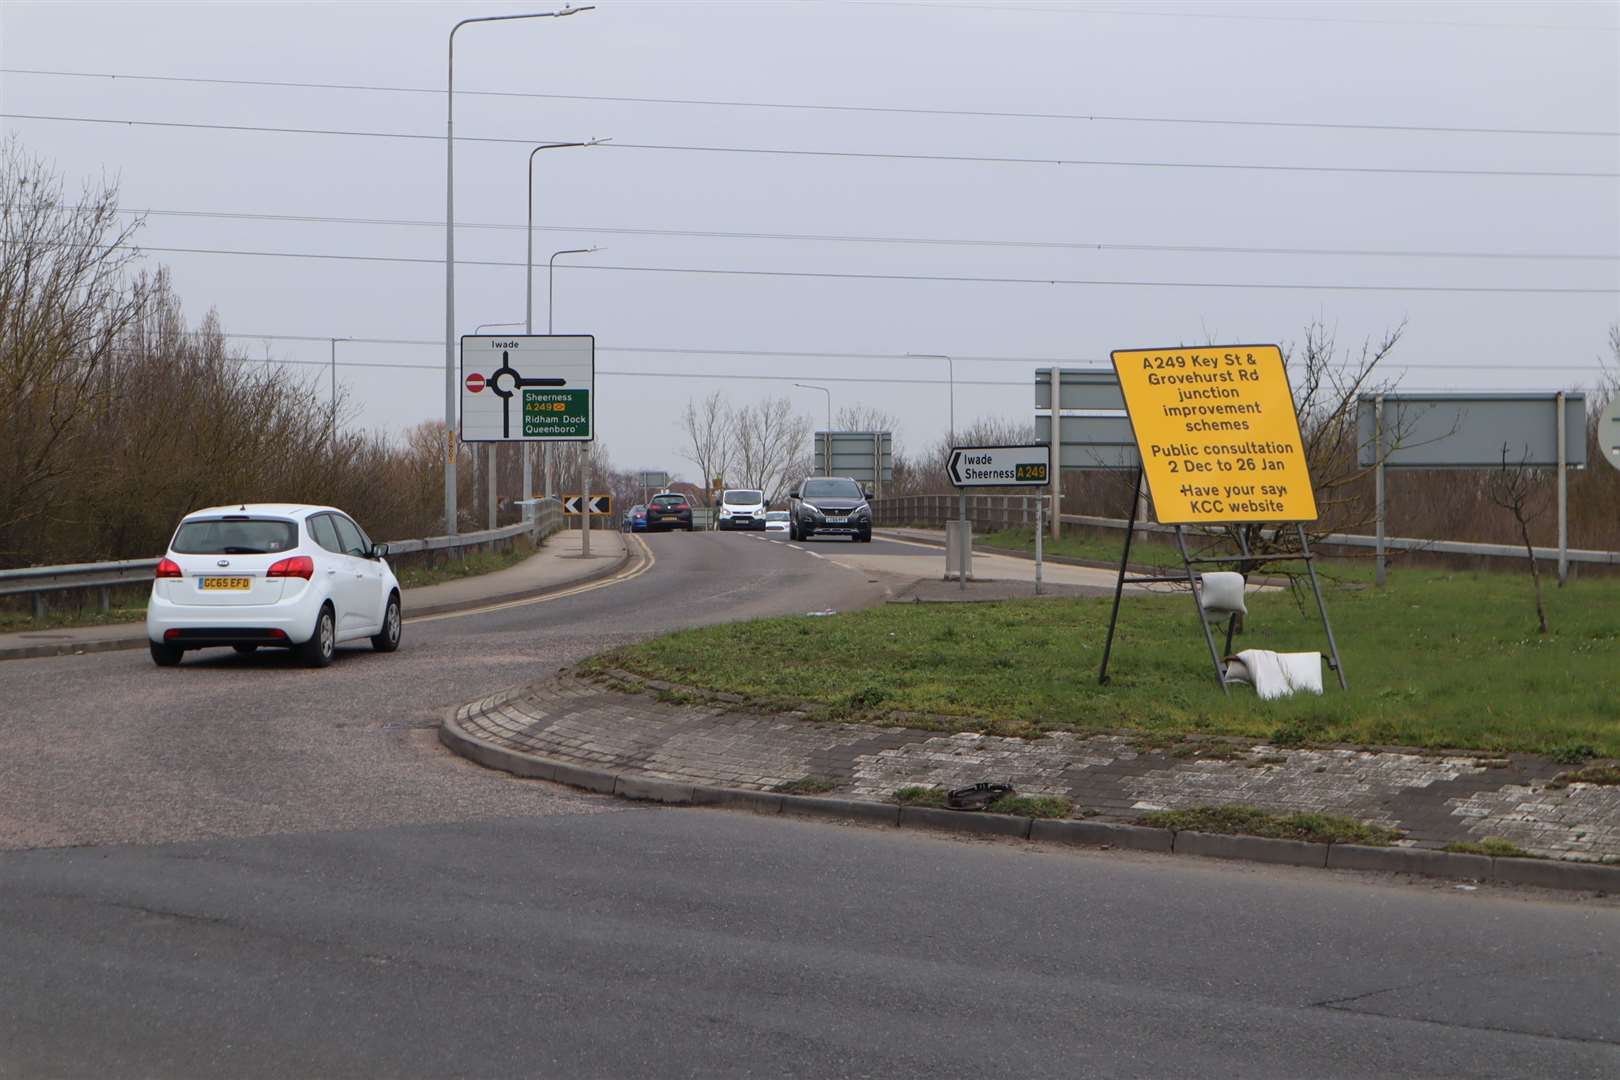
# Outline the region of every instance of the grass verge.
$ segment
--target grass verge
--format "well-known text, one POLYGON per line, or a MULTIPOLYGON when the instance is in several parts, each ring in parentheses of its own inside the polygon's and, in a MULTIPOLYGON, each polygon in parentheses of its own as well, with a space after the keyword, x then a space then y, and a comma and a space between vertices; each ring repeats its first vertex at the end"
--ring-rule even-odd
MULTIPOLYGON (((988 805, 983 812, 1038 818, 1059 819, 1069 817, 1073 809, 1072 801, 1065 797, 1044 795, 1026 796, 1013 794, 1003 796, 988 805)), ((899 805, 935 808, 945 808, 946 792, 943 788, 913 785, 900 788, 894 794, 894 799, 899 805)))
POLYGON ((1231 805, 1227 806, 1202 806, 1184 810, 1148 812, 1137 820, 1143 825, 1175 830, 1296 840, 1319 843, 1349 843, 1387 847, 1401 835, 1394 830, 1336 815, 1310 813, 1286 815, 1274 815, 1249 806, 1231 805))
POLYGON ((823 777, 806 776, 778 785, 774 790, 779 793, 802 795, 817 795, 832 791, 838 786, 836 781, 823 777))
POLYGON ((510 568, 531 557, 538 549, 524 538, 514 539, 511 549, 503 552, 470 554, 460 560, 452 558, 431 566, 414 566, 396 569, 396 574, 403 588, 415 588, 478 576, 510 568))
POLYGON ((121 624, 144 621, 146 613, 144 601, 140 606, 124 606, 112 607, 108 611, 90 610, 48 612, 43 618, 35 619, 29 611, 0 611, 0 633, 29 632, 46 632, 54 629, 121 624))
MULTIPOLYGON (((816 719, 875 721, 928 729, 1018 736, 1131 729, 1150 739, 1235 735, 1291 746, 1330 743, 1620 756, 1620 580, 1592 578, 1547 591, 1552 634, 1537 635, 1528 574, 1407 570, 1384 588, 1373 588, 1359 564, 1336 564, 1325 592, 1352 690, 1340 693, 1324 665, 1327 693, 1263 702, 1241 687, 1226 698, 1212 678, 1208 654, 1186 595, 1132 596, 1122 609, 1108 687, 1096 681, 1111 599, 1083 598, 954 605, 891 605, 827 618, 788 617, 688 630, 603 654, 587 667, 619 667, 643 676, 711 690, 741 693, 757 704, 816 702, 816 719)), ((1247 629, 1233 649, 1320 650, 1326 643, 1307 588, 1251 595, 1247 629)))
POLYGON ((1463 841, 1448 843, 1442 850, 1453 853, 1475 854, 1493 856, 1533 858, 1537 857, 1526 851, 1514 843, 1503 838, 1489 837, 1479 842, 1463 841))

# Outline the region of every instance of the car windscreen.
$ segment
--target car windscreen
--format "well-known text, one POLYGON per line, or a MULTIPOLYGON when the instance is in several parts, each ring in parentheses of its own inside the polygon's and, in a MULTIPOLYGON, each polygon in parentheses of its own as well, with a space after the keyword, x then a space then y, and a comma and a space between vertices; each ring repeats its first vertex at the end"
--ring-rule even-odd
POLYGON ((786 521, 790 520, 790 514, 786 511, 771 511, 767 513, 767 520, 774 521, 786 521))
POLYGON ((660 495, 654 497, 652 501, 655 504, 661 506, 668 506, 686 503, 687 500, 685 496, 677 495, 660 495))
POLYGON ((724 491, 723 502, 727 504, 746 505, 754 505, 764 502, 762 491, 754 490, 737 489, 724 491))
POLYGON ((805 481, 802 497, 811 500, 819 498, 860 499, 864 496, 861 488, 854 481, 846 479, 821 479, 805 481))
POLYGON ((297 545, 297 526, 291 521, 245 517, 193 520, 182 523, 170 545, 173 552, 189 554, 265 554, 289 550, 297 545))

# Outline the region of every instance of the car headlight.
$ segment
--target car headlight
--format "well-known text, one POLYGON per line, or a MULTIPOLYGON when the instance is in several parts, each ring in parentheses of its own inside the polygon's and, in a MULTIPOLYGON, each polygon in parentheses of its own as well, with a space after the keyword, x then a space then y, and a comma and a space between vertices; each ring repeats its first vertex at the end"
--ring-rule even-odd
POLYGON ((733 511, 729 508, 721 508, 719 516, 722 518, 728 518, 733 516, 733 511))
POLYGON ((852 519, 870 518, 871 514, 871 510, 869 504, 863 503, 854 509, 850 515, 852 519))
POLYGON ((820 510, 813 505, 806 502, 801 502, 800 506, 802 511, 806 512, 807 516, 819 519, 824 516, 820 510))

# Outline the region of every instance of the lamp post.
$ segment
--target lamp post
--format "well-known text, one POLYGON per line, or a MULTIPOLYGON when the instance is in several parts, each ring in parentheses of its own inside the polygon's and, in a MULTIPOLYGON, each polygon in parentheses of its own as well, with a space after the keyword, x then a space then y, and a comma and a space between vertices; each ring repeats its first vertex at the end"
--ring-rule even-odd
POLYGON ((794 386, 798 388, 818 390, 824 393, 827 398, 827 419, 824 458, 824 471, 825 475, 831 475, 831 451, 832 417, 830 389, 820 385, 795 383, 794 386))
MULTIPOLYGON (((590 558, 591 507, 590 442, 585 442, 581 454, 581 496, 583 504, 583 523, 581 543, 581 556, 590 558)), ((563 255, 593 253, 604 249, 596 246, 586 249, 565 249, 554 252, 548 261, 548 334, 554 333, 554 266, 556 258, 563 255)), ((552 477, 548 474, 547 481, 548 490, 552 485, 552 477)))
POLYGON ((331 397, 329 427, 329 450, 335 454, 336 406, 335 371, 336 367, 335 346, 338 341, 349 341, 349 338, 330 338, 330 369, 331 397))
POLYGON ((949 396, 949 441, 953 447, 955 442, 954 429, 954 362, 952 356, 945 354, 926 354, 909 352, 905 355, 909 358, 928 359, 942 359, 946 361, 948 366, 949 396))
POLYGON ((447 119, 446 152, 447 176, 445 288, 446 323, 445 338, 445 416, 448 443, 445 476, 445 510, 447 535, 454 535, 457 530, 457 508, 455 467, 456 407, 457 403, 454 274, 454 170, 453 99, 454 45, 456 32, 467 24, 547 17, 558 18, 593 9, 594 4, 576 8, 566 6, 558 11, 477 17, 460 20, 452 27, 447 40, 447 119))
MULTIPOLYGON (((527 196, 525 322, 526 334, 533 334, 532 302, 533 298, 533 233, 534 199, 533 167, 536 155, 543 150, 597 145, 610 140, 594 138, 584 142, 554 143, 540 145, 531 150, 528 160, 526 188, 527 196)), ((526 442, 523 457, 523 492, 525 521, 532 521, 532 458, 526 442)), ((544 480, 546 485, 545 496, 550 499, 555 494, 552 483, 554 474, 552 445, 548 442, 544 444, 544 480)))

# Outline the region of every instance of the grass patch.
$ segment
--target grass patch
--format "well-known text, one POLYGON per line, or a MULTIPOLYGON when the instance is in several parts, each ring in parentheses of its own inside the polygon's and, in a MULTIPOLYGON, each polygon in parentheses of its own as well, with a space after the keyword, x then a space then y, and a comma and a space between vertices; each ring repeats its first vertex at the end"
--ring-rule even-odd
POLYGON ((823 777, 806 776, 778 785, 774 790, 779 793, 802 795, 817 795, 832 791, 838 786, 837 782, 831 779, 823 777))
POLYGON ((508 551, 492 553, 473 553, 460 560, 452 558, 432 566, 395 567, 395 572, 403 588, 415 588, 478 576, 509 568, 523 562, 535 553, 536 547, 517 539, 508 551))
POLYGON ((1069 817, 1073 807, 1072 801, 1066 797, 1043 795, 1032 796, 1006 795, 992 802, 986 809, 990 813, 1048 819, 1060 819, 1069 817))
POLYGON ((1351 843, 1386 847, 1401 836, 1395 830, 1334 815, 1312 813, 1285 815, 1274 815, 1250 806, 1232 805, 1228 806, 1204 806, 1183 810, 1148 812, 1138 819, 1140 824, 1174 830, 1297 840, 1320 843, 1351 843))
MULTIPOLYGON (((1333 563, 1324 589, 1352 689, 1341 693, 1324 665, 1325 694, 1262 703, 1246 688, 1224 697, 1211 674, 1208 655, 1185 594, 1130 597, 1122 609, 1108 687, 1095 680, 1112 598, 1088 597, 955 605, 892 605, 822 618, 795 616, 686 630, 616 650, 588 663, 709 690, 737 692, 754 702, 813 702, 820 720, 874 720, 927 729, 1033 737, 1056 731, 1083 733, 1126 729, 1151 742, 1224 736, 1265 740, 1281 748, 1323 743, 1573 754, 1620 757, 1620 663, 1620 579, 1582 578, 1547 593, 1552 634, 1537 635, 1528 574, 1407 569, 1380 590, 1366 585, 1367 566, 1333 563)), ((1283 591, 1250 596, 1248 630, 1233 646, 1304 652, 1325 646, 1308 587, 1302 595, 1283 591)))
MULTIPOLYGON (((1043 554, 1099 562, 1117 567, 1122 550, 1123 530, 1113 537, 1092 537, 1071 530, 1055 540, 1048 535, 1043 540, 1043 554)), ((1143 538, 1151 534, 1138 533, 1132 540, 1131 565, 1181 568, 1180 554, 1173 545, 1143 538)), ((1034 554, 1034 533, 1032 529, 1006 529, 974 536, 975 547, 999 548, 1034 554)))
POLYGON ((27 632, 40 632, 78 627, 121 624, 144 621, 146 614, 146 606, 143 601, 139 606, 115 606, 105 612, 98 610, 85 610, 54 612, 48 611, 44 618, 34 619, 29 611, 0 611, 0 633, 27 632))
POLYGON ((1477 842, 1465 841, 1449 843, 1442 849, 1446 852, 1494 856, 1531 858, 1536 857, 1505 838, 1489 837, 1477 842))
MULTIPOLYGON (((1026 796, 1013 794, 1000 797, 986 807, 984 812, 1026 817, 1059 819, 1069 817, 1073 809, 1072 801, 1066 797, 1043 795, 1026 796)), ((900 788, 894 792, 894 801, 903 806, 946 808, 946 789, 935 787, 914 785, 900 788)))
POLYGON ((1585 768, 1561 773, 1555 781, 1559 787, 1566 787, 1571 783, 1585 783, 1597 785, 1612 786, 1620 785, 1620 767, 1612 766, 1590 766, 1585 768))

